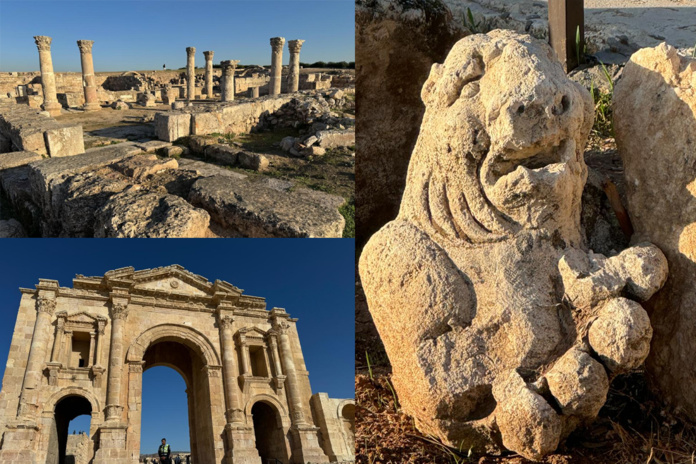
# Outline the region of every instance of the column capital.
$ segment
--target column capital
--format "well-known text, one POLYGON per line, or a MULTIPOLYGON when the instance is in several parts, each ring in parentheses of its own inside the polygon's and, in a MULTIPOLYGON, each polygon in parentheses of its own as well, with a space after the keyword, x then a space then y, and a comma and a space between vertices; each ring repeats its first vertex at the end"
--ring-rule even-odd
POLYGON ((282 320, 274 319, 272 323, 274 332, 275 332, 279 335, 286 335, 291 325, 287 322, 282 320))
POLYGON ((207 61, 213 61, 214 51, 204 51, 203 53, 206 60, 207 61))
POLYGON ((39 51, 50 51, 51 48, 52 38, 47 36, 34 36, 35 42, 39 51))
POLYGON ((292 40, 288 41, 288 48, 291 53, 295 54, 299 53, 305 40, 299 39, 295 40, 292 40))
POLYGON ((234 321, 234 317, 230 316, 230 315, 218 313, 218 323, 220 327, 224 330, 228 330, 232 328, 232 325, 234 321))
POLYGON ((56 304, 56 300, 51 298, 43 297, 38 297, 36 303, 38 313, 46 313, 52 316, 55 310, 56 304))
POLYGON ((281 37, 275 37, 270 39, 270 44, 272 47, 273 52, 278 52, 282 51, 282 49, 285 43, 285 38, 281 37))
POLYGON ((143 371, 143 366, 145 362, 143 361, 134 361, 128 363, 129 365, 129 372, 132 373, 142 373, 143 371))
POLYGON ((195 55, 196 50, 195 47, 188 47, 186 48, 187 56, 191 57, 191 56, 195 55))
POLYGON ((88 54, 92 53, 92 49, 94 41, 92 40, 79 40, 78 39, 77 44, 82 55, 83 54, 88 54))
POLYGON ((223 71, 235 70, 237 65, 240 61, 241 60, 226 60, 221 62, 220 64, 223 69, 223 71))
POLYGON ((113 303, 111 308, 112 312, 112 319, 120 319, 124 320, 127 319, 128 313, 129 311, 127 303, 117 302, 119 303, 113 303))

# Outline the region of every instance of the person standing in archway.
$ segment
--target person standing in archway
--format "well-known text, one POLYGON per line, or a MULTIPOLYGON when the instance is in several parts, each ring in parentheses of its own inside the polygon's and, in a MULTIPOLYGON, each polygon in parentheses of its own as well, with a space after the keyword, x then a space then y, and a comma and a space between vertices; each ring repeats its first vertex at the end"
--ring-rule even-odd
POLYGON ((161 464, 171 464, 170 456, 171 452, 170 445, 166 443, 166 439, 164 437, 161 441, 161 444, 158 450, 159 455, 161 464))

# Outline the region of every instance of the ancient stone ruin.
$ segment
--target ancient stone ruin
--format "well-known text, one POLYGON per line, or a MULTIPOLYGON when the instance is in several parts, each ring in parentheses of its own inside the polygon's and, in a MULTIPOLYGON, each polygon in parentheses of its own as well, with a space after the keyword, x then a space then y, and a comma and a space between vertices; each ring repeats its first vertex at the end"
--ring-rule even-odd
POLYGON ((354 401, 329 398, 325 393, 312 394, 296 327, 296 321, 282 308, 267 310, 264 298, 249 296, 231 284, 220 280, 212 282, 175 265, 139 271, 130 267, 117 269, 97 277, 75 276, 72 288, 60 286, 56 280, 40 279, 35 289, 23 289, 0 399, 0 462, 7 464, 66 462, 66 444, 76 462, 135 464, 139 462, 143 371, 165 362, 182 374, 187 386, 193 463, 265 463, 269 460, 292 463, 353 461, 354 401), (74 416, 92 414, 89 434, 69 441, 67 426, 74 416))
POLYGON ((585 247, 580 220, 581 198, 588 171, 582 155, 593 120, 593 100, 584 88, 568 79, 550 47, 526 35, 498 30, 465 38, 455 44, 443 64, 434 64, 421 93, 426 111, 411 159, 399 216, 370 238, 360 258, 360 275, 369 308, 393 368, 392 380, 404 411, 415 418, 417 428, 460 450, 496 452, 506 448, 534 461, 554 451, 576 427, 593 421, 606 399, 611 378, 640 365, 648 355, 652 336, 651 322, 641 304, 661 288, 668 276, 668 262, 658 247, 644 240, 608 258, 585 247))
POLYGON ((625 66, 621 80, 617 84, 614 97, 614 120, 617 145, 625 170, 628 207, 637 239, 653 241, 665 254, 669 262, 669 276, 663 290, 647 303, 654 331, 651 353, 646 364, 651 381, 665 401, 691 418, 696 418, 696 368, 692 360, 696 347, 696 281, 696 155, 696 59, 678 54, 674 46, 662 45, 637 51, 625 66))
POLYGON ((283 38, 272 38, 272 63, 270 69, 255 67, 237 69, 239 60, 221 60, 221 69, 213 68, 214 51, 205 51, 205 74, 197 73, 195 66, 196 47, 186 48, 186 72, 153 72, 95 73, 92 53, 95 41, 77 40, 83 71, 76 82, 66 72, 57 79, 53 71, 49 37, 35 36, 41 67, 40 77, 32 73, 9 73, 8 80, 0 79, 0 157, 0 233, 12 236, 84 237, 342 237, 347 223, 341 209, 353 202, 355 134, 354 80, 336 80, 337 88, 332 88, 333 73, 323 77, 300 69, 300 51, 305 40, 289 40, 290 67, 282 68, 283 38), (283 148, 282 137, 293 139, 292 147, 283 148), (248 136, 249 141, 237 141, 237 136, 248 136), (276 131, 284 133, 272 142, 276 131), (322 164, 322 157, 332 160, 322 164))

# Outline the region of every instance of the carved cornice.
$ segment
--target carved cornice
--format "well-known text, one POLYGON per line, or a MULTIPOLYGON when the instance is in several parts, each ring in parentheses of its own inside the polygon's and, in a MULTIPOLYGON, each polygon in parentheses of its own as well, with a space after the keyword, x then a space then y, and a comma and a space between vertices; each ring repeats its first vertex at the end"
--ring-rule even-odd
POLYGON ((272 47, 272 51, 275 53, 281 52, 285 43, 285 38, 281 37, 275 37, 270 39, 270 44, 272 47))
POLYGON ((291 54, 299 54, 303 44, 306 40, 297 39, 299 40, 292 40, 288 41, 288 48, 291 54))
POLYGON ((78 46, 81 54, 91 54, 94 41, 92 40, 78 40, 77 43, 78 46))
POLYGON ((56 305, 56 300, 44 297, 37 297, 37 311, 40 313, 46 313, 52 316, 54 313, 56 305))
POLYGON ((35 42, 39 51, 50 51, 51 47, 52 38, 47 36, 34 36, 35 42))

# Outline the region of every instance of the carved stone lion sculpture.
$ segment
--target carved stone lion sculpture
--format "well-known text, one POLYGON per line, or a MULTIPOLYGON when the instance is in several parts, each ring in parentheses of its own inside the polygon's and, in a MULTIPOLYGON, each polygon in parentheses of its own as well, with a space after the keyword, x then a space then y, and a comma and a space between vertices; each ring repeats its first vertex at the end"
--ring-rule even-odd
POLYGON ((667 262, 658 248, 642 243, 610 258, 585 250, 580 222, 581 196, 587 173, 582 153, 593 121, 593 103, 587 91, 567 78, 549 45, 510 31, 495 31, 462 39, 453 47, 444 63, 434 65, 421 93, 426 110, 411 161, 399 216, 376 233, 365 247, 360 260, 360 274, 370 310, 393 367, 393 382, 404 410, 415 418, 418 428, 457 448, 492 452, 504 447, 534 460, 553 451, 574 428, 595 418, 605 401, 611 376, 641 365, 648 353, 652 332, 646 311, 634 300, 647 300, 667 279, 667 262))

